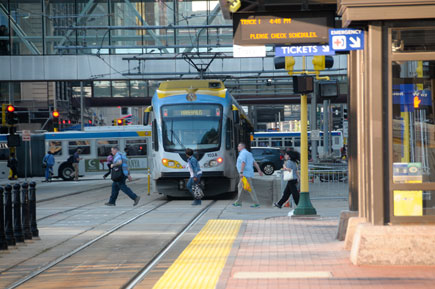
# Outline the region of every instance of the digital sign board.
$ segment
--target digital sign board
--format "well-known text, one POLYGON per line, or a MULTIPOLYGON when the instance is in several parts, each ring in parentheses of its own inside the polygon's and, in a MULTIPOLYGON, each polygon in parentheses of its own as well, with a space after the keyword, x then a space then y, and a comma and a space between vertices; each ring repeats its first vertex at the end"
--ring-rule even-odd
POLYGON ((237 13, 233 14, 233 40, 235 45, 254 45, 277 44, 325 44, 329 43, 329 35, 328 30, 334 27, 334 16, 330 13, 302 13, 294 14, 295 12, 272 14, 251 14, 237 13))

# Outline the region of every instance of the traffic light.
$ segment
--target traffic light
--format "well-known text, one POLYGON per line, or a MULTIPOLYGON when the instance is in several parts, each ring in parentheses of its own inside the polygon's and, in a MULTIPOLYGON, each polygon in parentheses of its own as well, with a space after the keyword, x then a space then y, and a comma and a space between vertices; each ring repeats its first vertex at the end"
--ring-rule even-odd
POLYGON ((52 113, 53 121, 52 119, 53 123, 53 127, 55 132, 57 132, 59 128, 59 115, 60 115, 58 111, 53 111, 52 113))
POLYGON ((318 71, 323 70, 326 68, 332 68, 333 64, 334 64, 334 60, 332 56, 314 56, 312 61, 314 68, 314 70, 318 71))
POLYGON ((8 105, 7 109, 6 118, 7 124, 12 125, 16 125, 14 124, 18 123, 18 116, 16 112, 15 111, 15 107, 12 105, 8 105))
POLYGON ((275 69, 280 69, 284 68, 288 71, 290 75, 293 73, 294 65, 295 65, 295 61, 294 57, 288 56, 284 57, 275 57, 274 59, 274 63, 275 69))

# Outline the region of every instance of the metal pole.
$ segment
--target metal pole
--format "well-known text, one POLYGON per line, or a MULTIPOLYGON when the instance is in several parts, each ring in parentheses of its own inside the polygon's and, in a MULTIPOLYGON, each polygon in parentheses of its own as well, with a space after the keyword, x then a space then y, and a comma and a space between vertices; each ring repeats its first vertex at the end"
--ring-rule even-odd
POLYGON ((28 157, 28 141, 26 141, 25 144, 25 157, 24 155, 25 159, 25 180, 27 183, 27 167, 28 159, 27 161, 28 157))
POLYGON ((302 93, 301 98, 301 139, 300 150, 301 154, 300 161, 300 191, 301 189, 299 203, 297 207, 294 211, 294 215, 316 215, 317 213, 314 207, 312 206, 309 195, 308 170, 308 144, 307 121, 307 95, 302 93))
POLYGON ((7 250, 8 248, 8 244, 6 239, 5 230, 4 210, 3 197, 4 197, 3 193, 4 191, 3 187, 0 187, 0 250, 7 250))
POLYGON ((324 100, 323 103, 323 135, 324 139, 323 146, 323 152, 325 157, 329 157, 330 150, 329 145, 329 109, 328 100, 324 100))
POLYGON ((14 103, 14 89, 13 82, 9 82, 9 104, 13 105, 14 103))
POLYGON ((80 81, 80 107, 81 125, 81 131, 85 130, 84 129, 84 96, 83 81, 80 81))
MULTIPOLYGON (((313 92, 311 95, 311 103, 310 124, 311 132, 315 130, 317 130, 317 95, 318 91, 317 87, 317 83, 315 83, 313 92)), ((316 163, 318 162, 317 153, 317 140, 312 141, 314 140, 311 139, 312 157, 313 161, 316 163)))

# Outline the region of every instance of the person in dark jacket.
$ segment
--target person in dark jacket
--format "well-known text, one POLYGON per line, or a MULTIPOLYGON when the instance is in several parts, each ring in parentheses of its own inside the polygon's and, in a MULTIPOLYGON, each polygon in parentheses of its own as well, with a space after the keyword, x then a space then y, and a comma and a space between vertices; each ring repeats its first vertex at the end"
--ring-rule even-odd
POLYGON ((199 164, 197 160, 193 155, 193 150, 189 148, 185 149, 185 153, 188 159, 187 162, 187 167, 189 171, 190 175, 190 178, 187 184, 187 188, 194 198, 192 205, 201 205, 201 200, 199 199, 195 199, 195 197, 193 193, 193 185, 198 183, 199 185, 202 174, 199 164))
POLYGON ((10 157, 7 163, 7 167, 11 168, 10 169, 10 175, 9 180, 14 180, 18 179, 17 171, 18 163, 17 159, 16 158, 14 153, 11 153, 10 157))

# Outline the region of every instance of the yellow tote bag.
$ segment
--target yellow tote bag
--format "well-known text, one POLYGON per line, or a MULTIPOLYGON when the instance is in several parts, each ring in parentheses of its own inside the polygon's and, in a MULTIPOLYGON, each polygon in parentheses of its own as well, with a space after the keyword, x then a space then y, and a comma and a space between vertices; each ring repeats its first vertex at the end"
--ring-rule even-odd
POLYGON ((242 179, 243 185, 243 189, 247 191, 251 192, 251 187, 245 176, 244 175, 242 179))

